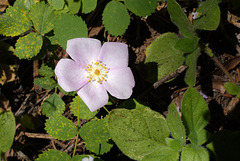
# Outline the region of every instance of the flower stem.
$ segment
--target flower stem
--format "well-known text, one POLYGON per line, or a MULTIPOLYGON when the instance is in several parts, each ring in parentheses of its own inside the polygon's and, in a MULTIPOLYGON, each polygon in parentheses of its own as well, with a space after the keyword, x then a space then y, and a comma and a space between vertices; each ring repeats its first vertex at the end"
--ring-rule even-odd
POLYGON ((79 133, 80 123, 79 113, 80 113, 79 101, 79 97, 78 95, 77 100, 78 104, 77 102, 78 106, 78 111, 77 122, 78 126, 77 124, 78 128, 78 130, 77 134, 74 148, 73 155, 72 157, 76 155, 75 154, 77 146, 79 133))
POLYGON ((104 105, 103 107, 108 113, 109 114, 110 113, 104 105))

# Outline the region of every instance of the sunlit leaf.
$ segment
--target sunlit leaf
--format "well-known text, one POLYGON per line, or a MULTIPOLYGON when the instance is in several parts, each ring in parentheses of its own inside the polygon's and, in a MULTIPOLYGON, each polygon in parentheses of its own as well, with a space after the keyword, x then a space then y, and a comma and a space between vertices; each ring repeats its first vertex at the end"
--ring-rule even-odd
POLYGON ((66 153, 61 151, 50 149, 48 151, 44 151, 43 153, 38 156, 40 157, 35 160, 37 161, 71 161, 71 157, 66 153))
POLYGON ((207 133, 208 132, 203 129, 205 127, 209 120, 209 110, 207 105, 205 101, 198 91, 192 87, 189 87, 187 91, 185 92, 182 103, 182 117, 187 133, 189 134, 188 137, 193 144, 197 145, 201 145, 205 142, 207 141, 207 133))
POLYGON ((2 15, 0 15, 0 34, 7 36, 16 36, 21 34, 25 32, 30 29, 31 25, 32 25, 30 20, 28 16, 25 14, 27 13, 17 7, 15 7, 9 6, 5 13, 2 15))
POLYGON ((95 9, 97 5, 97 0, 82 0, 82 13, 86 13, 85 14, 89 13, 95 9))
POLYGON ((174 48, 174 47, 176 43, 179 39, 176 34, 172 33, 166 33, 161 35, 156 39, 147 47, 146 52, 146 57, 145 64, 153 64, 149 70, 157 70, 153 68, 158 68, 157 76, 157 80, 159 80, 165 76, 175 71, 183 64, 185 59, 184 54, 184 53, 174 48))
POLYGON ((17 41, 16 46, 15 53, 14 53, 18 58, 23 59, 29 59, 35 56, 39 53, 41 48, 42 48, 42 42, 43 44, 42 36, 40 34, 36 33, 31 33, 27 35, 19 38, 17 41))
POLYGON ((205 149, 201 146, 196 146, 191 144, 185 147, 184 148, 181 155, 181 161, 208 161, 210 160, 209 154, 206 149, 205 149))
POLYGON ((61 14, 56 21, 54 31, 57 39, 60 45, 65 49, 66 49, 67 41, 68 40, 75 38, 84 37, 88 37, 88 32, 87 27, 85 23, 82 19, 83 18, 74 15, 62 14, 61 14))
POLYGON ((158 3, 157 4, 158 0, 124 0, 124 2, 128 9, 132 12, 138 16, 144 17, 147 16, 151 15, 151 13, 153 13, 157 7, 158 3))
POLYGON ((76 96, 73 100, 73 101, 70 105, 71 111, 74 115, 79 117, 81 119, 90 119, 96 115, 97 113, 97 111, 93 112, 92 113, 89 109, 79 96, 76 96))
POLYGON ((35 84, 45 89, 50 90, 56 87, 57 85, 56 81, 52 78, 44 77, 40 78, 38 78, 34 80, 34 84, 35 84))
POLYGON ((45 127, 46 125, 45 129, 49 135, 56 139, 63 140, 69 140, 73 138, 77 133, 77 128, 72 121, 61 115, 59 115, 55 117, 54 116, 48 117, 50 118, 46 120, 45 127))
POLYGON ((116 1, 110 1, 106 6, 102 15, 103 23, 107 31, 109 31, 109 33, 115 36, 123 35, 127 28, 130 23, 130 17, 125 6, 121 3, 116 1))
POLYGON ((43 102, 41 110, 43 115, 46 115, 47 117, 60 115, 64 112, 65 108, 65 104, 61 98, 55 93, 53 94, 43 102))
POLYGON ((15 127, 15 119, 13 113, 11 111, 5 112, 1 112, 0 110, 0 144, 0 153, 1 151, 5 152, 11 148, 14 138, 16 128, 15 127))
POLYGON ((42 1, 43 2, 36 3, 35 5, 31 6, 30 13, 30 17, 34 25, 35 29, 43 35, 49 32, 53 29, 54 26, 53 23, 55 19, 54 9, 50 6, 46 4, 42 1))
POLYGON ((169 131, 166 120, 165 120, 164 116, 148 108, 138 108, 133 110, 121 109, 116 109, 110 112, 109 118, 108 120, 109 132, 112 139, 123 153, 124 153, 131 158, 137 160, 141 160, 146 155, 150 153, 161 146, 166 146, 165 138, 169 136, 169 131))

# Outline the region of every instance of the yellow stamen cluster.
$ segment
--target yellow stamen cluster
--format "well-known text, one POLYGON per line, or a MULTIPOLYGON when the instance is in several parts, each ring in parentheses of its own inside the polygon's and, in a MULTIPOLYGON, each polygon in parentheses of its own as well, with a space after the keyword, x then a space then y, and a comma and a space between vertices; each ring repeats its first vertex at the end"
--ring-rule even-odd
POLYGON ((92 62, 86 66, 85 65, 85 70, 88 74, 87 78, 89 79, 89 82, 92 81, 94 82, 95 81, 100 84, 102 84, 103 81, 106 81, 107 75, 109 71, 109 67, 108 69, 105 64, 98 60, 96 62, 92 62))

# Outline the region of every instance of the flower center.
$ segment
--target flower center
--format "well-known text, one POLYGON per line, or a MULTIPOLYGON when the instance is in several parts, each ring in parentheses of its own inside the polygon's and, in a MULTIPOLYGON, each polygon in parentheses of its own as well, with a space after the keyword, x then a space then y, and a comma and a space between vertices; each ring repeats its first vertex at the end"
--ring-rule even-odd
POLYGON ((109 71, 109 67, 108 69, 105 64, 98 60, 96 62, 92 62, 85 67, 85 70, 88 74, 87 78, 89 79, 89 82, 92 81, 94 82, 95 81, 100 84, 102 84, 103 81, 106 81, 107 75, 109 71))

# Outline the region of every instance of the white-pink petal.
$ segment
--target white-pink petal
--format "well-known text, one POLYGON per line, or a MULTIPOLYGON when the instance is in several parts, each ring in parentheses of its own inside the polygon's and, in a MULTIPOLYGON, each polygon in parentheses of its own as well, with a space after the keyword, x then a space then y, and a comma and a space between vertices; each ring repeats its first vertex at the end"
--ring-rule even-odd
POLYGON ((132 89, 135 85, 135 81, 131 70, 129 67, 124 67, 126 68, 118 68, 112 69, 109 71, 107 81, 103 82, 103 85, 108 92, 113 96, 120 99, 128 99, 132 94, 132 89))
POLYGON ((83 87, 77 92, 78 94, 84 102, 87 105, 91 112, 93 112, 102 107, 108 103, 108 95, 106 90, 102 85, 97 83, 98 82, 90 82, 83 87))
POLYGON ((105 42, 102 47, 98 58, 100 60, 105 64, 106 64, 106 66, 110 68, 121 67, 127 67, 128 65, 128 49, 127 45, 123 43, 113 42, 105 42))
POLYGON ((55 71, 56 77, 57 75, 57 80, 60 86, 67 92, 74 91, 78 90, 88 82, 88 80, 85 73, 86 73, 84 69, 79 66, 79 64, 74 61, 70 59, 61 59, 56 66, 55 71))
POLYGON ((98 57, 99 53, 101 49, 101 43, 99 40, 90 38, 76 38, 67 41, 67 46, 66 51, 70 56, 71 58, 80 64, 84 66, 85 66, 93 61, 96 61, 98 57))

